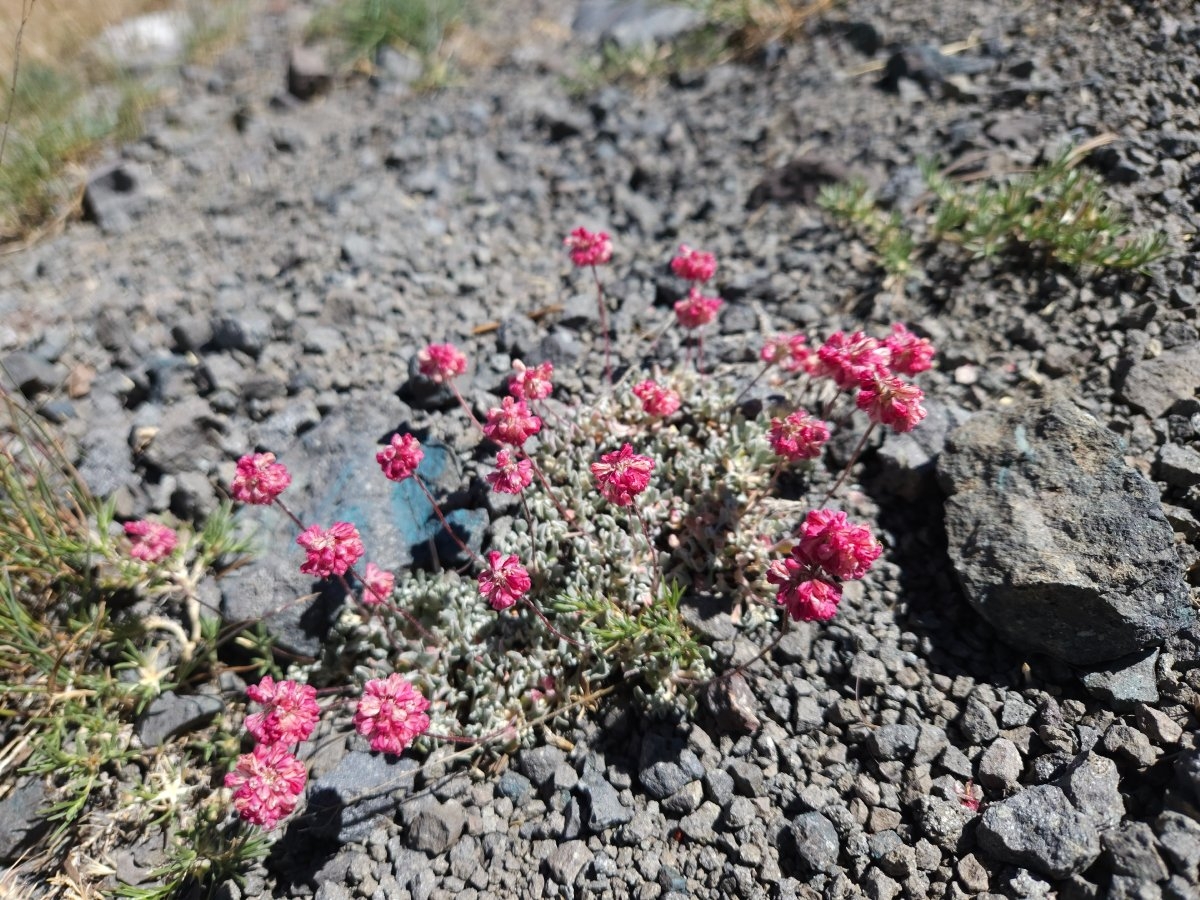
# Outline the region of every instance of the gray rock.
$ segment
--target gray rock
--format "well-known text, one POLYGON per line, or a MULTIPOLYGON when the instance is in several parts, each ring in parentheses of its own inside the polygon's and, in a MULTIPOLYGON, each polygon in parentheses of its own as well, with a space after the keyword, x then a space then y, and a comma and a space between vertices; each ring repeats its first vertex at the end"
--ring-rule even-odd
POLYGON ((639 776, 640 782, 650 796, 657 800, 661 800, 675 793, 681 789, 691 780, 676 763, 665 761, 658 761, 640 771, 639 776))
POLYGON ((685 816, 680 822, 679 827, 683 834, 692 841, 699 843, 711 843, 715 837, 713 828, 720 814, 720 809, 714 802, 706 801, 695 811, 685 816))
POLYGON ((184 55, 194 27, 192 18, 184 12, 164 10, 131 17, 107 26, 96 41, 95 49, 106 61, 130 72, 146 73, 178 62, 184 55))
POLYGON ((540 791, 547 791, 558 767, 564 764, 566 760, 565 753, 557 747, 546 745, 522 750, 517 757, 517 766, 540 791))
POLYGON ((704 790, 702 784, 698 781, 691 781, 682 788, 661 802, 661 808, 666 814, 681 816, 694 812, 704 800, 704 790))
POLYGON ((1177 812, 1169 811, 1160 814, 1155 821, 1153 826, 1158 838, 1160 847, 1170 868, 1185 875, 1195 885, 1200 866, 1200 823, 1192 816, 1177 812))
POLYGON ((1021 774, 1022 762, 1018 749, 1011 741, 1004 738, 997 738, 984 752, 979 759, 978 774, 979 783, 987 789, 1007 793, 1016 787, 1021 774))
POLYGON ((1091 752, 1082 755, 1069 766, 1064 774, 1057 780, 1057 784, 1077 810, 1085 815, 1097 829, 1103 830, 1118 824, 1124 816, 1125 808, 1119 789, 1120 778, 1116 764, 1110 759, 1091 752))
POLYGON ((1135 728, 1117 721, 1107 729, 1102 740, 1102 746, 1106 752, 1142 768, 1152 765, 1158 757, 1158 751, 1150 743, 1145 734, 1135 728))
POLYGON ((345 754, 331 770, 312 781, 304 814, 304 824, 316 837, 334 840, 339 844, 365 841, 380 822, 392 820, 400 804, 412 791, 413 777, 420 764, 410 758, 397 758, 384 754, 356 751, 345 754))
POLYGON ((1000 731, 994 715, 989 708, 979 697, 972 695, 968 699, 958 720, 958 726, 964 737, 972 744, 983 744, 995 738, 1000 731))
POLYGON ((588 827, 594 832, 600 832, 608 828, 629 822, 633 817, 633 811, 622 804, 617 790, 597 772, 589 772, 580 781, 578 787, 589 800, 588 827))
POLYGON ((1053 785, 1041 785, 1028 788, 1006 800, 990 805, 982 816, 977 835, 980 846, 987 854, 1002 862, 1024 867, 1053 878, 1064 878, 1087 867, 1100 854, 1099 835, 1088 816, 1074 809, 1061 789, 1053 785))
POLYGON ((582 0, 572 25, 575 33, 599 37, 603 40, 611 40, 624 50, 671 41, 704 24, 704 18, 699 10, 680 4, 658 3, 647 0, 582 0))
POLYGON ((760 796, 763 788, 764 780, 762 769, 753 762, 741 759, 730 762, 726 770, 732 779, 734 787, 741 795, 752 797, 760 796))
POLYGON ((443 803, 427 808, 418 813, 409 830, 409 840, 413 848, 434 855, 440 855, 450 849, 461 837, 467 821, 466 813, 462 805, 453 799, 443 803))
POLYGON ((965 825, 977 815, 958 800, 951 800, 935 796, 922 796, 916 802, 913 809, 916 820, 924 836, 937 846, 948 851, 957 851, 962 840, 965 825))
POLYGON ((1190 794, 1191 802, 1200 804, 1200 751, 1193 750, 1189 752, 1181 754, 1176 761, 1174 771, 1176 779, 1190 794))
POLYGON ((262 310, 248 309, 240 311, 235 315, 223 315, 215 318, 212 325, 213 335, 213 345, 216 349, 224 351, 237 350, 257 358, 271 340, 273 328, 270 316, 262 310))
POLYGON ((899 760, 906 759, 913 754, 919 740, 919 729, 912 725, 894 723, 884 725, 870 733, 867 739, 867 748, 878 760, 899 760))
POLYGON ((585 842, 578 840, 572 840, 556 846, 546 858, 545 863, 548 874, 558 883, 567 886, 573 885, 580 874, 592 860, 594 855, 585 842))
POLYGON ((6 377, 6 381, 26 397, 31 398, 58 385, 65 376, 65 371, 36 353, 25 351, 16 351, 6 355, 0 363, 0 369, 6 377))
POLYGON ((137 221, 147 212, 154 200, 163 195, 163 186, 154 178, 148 166, 132 162, 123 162, 102 168, 90 176, 84 193, 83 208, 85 218, 94 222, 107 234, 123 234, 132 229, 137 221))
POLYGON ((146 431, 140 431, 133 436, 140 449, 140 457, 145 463, 166 474, 211 470, 223 455, 217 446, 220 424, 206 401, 199 397, 193 396, 164 407, 157 425, 146 431))
POLYGON ((1127 712, 1135 710, 1139 703, 1157 703, 1159 698, 1157 683, 1156 666, 1160 651, 1156 648, 1117 660, 1083 674, 1081 679, 1087 691, 1116 712, 1127 712))
POLYGON ((1172 745, 1178 743, 1183 735, 1183 728, 1176 720, 1161 710, 1143 703, 1137 707, 1137 718, 1138 726, 1147 736, 1151 740, 1160 745, 1172 745))
POLYGON ((139 721, 137 727, 138 736, 145 747, 160 747, 171 737, 194 730, 206 724, 225 708, 220 697, 202 694, 181 696, 168 690, 153 700, 139 721))
POLYGON ((1164 352, 1155 358, 1137 362, 1128 370, 1118 396, 1129 405, 1144 412, 1152 419, 1161 418, 1177 401, 1193 398, 1200 383, 1200 343, 1191 343, 1164 352))
POLYGON ((951 431, 967 420, 969 413, 960 407, 927 400, 925 404, 927 415, 918 428, 906 433, 888 431, 876 455, 883 467, 878 483, 880 487, 905 499, 913 500, 922 495, 935 479, 937 460, 951 431))
POLYGON ((946 523, 950 557, 971 605, 1010 643, 1022 650, 1044 652, 1074 664, 1087 665, 1116 659, 1161 642, 1194 619, 1174 546, 1173 532, 1162 511, 1157 491, 1142 475, 1125 464, 1118 437, 1069 403, 1025 404, 1009 411, 981 413, 953 432, 938 465, 947 492, 946 523))
POLYGON ((1158 842, 1151 827, 1145 822, 1131 821, 1122 824, 1119 828, 1110 829, 1101 835, 1101 842, 1114 872, 1137 878, 1144 882, 1164 882, 1170 873, 1158 849, 1158 842))
POLYGON ((746 734, 756 732, 761 724, 757 716, 758 700, 742 675, 738 673, 728 677, 719 677, 710 682, 704 691, 703 696, 708 711, 714 718, 719 729, 723 732, 735 734, 746 734))
POLYGON ((320 48, 300 46, 295 46, 290 50, 287 77, 288 93, 301 100, 309 100, 320 94, 328 92, 332 84, 332 75, 325 54, 320 48))
POLYGON ((802 865, 814 873, 830 872, 836 865, 841 848, 837 832, 832 823, 823 815, 817 812, 808 812, 800 815, 793 819, 790 825, 790 831, 795 851, 802 865))
POLYGON ((497 782, 497 791, 499 795, 509 798, 516 808, 522 806, 532 794, 533 787, 529 779, 517 772, 509 770, 501 775, 497 782))
POLYGON ((1157 457, 1157 471, 1158 477, 1172 487, 1186 489, 1200 483, 1200 454, 1191 448, 1172 443, 1167 443, 1160 447, 1157 457))
POLYGON ((46 805, 47 793, 42 776, 28 776, 16 780, 15 786, 0 800, 0 862, 10 862, 15 860, 24 846, 45 830, 50 823, 40 812, 46 805))

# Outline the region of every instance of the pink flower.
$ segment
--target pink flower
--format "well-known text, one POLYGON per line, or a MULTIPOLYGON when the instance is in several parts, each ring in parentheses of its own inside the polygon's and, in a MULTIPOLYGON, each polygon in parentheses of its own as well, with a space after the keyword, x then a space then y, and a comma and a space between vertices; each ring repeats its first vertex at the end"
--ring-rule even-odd
POLYGON ((497 551, 493 550, 488 553, 488 568, 478 576, 480 594, 489 602, 493 610, 501 611, 512 606, 530 590, 532 582, 527 570, 520 563, 519 558, 515 555, 504 556, 497 551))
POLYGON ((516 399, 527 400, 539 400, 550 396, 553 390, 552 376, 553 372, 553 364, 548 361, 531 368, 526 367, 522 361, 514 359, 512 366, 515 372, 509 379, 508 386, 510 394, 516 399))
POLYGON ((706 282, 714 277, 717 266, 716 260, 713 254, 692 249, 686 244, 681 244, 677 256, 671 260, 671 269, 677 276, 693 282, 706 282))
POLYGON ((247 687, 246 693, 249 698, 263 706, 261 711, 247 716, 244 723, 247 731, 262 744, 275 744, 292 745, 307 739, 314 729, 320 714, 315 688, 288 680, 277 682, 268 674, 258 684, 247 687))
POLYGON ((520 494, 531 482, 533 477, 531 460, 524 458, 518 458, 507 450, 501 450, 497 455, 495 471, 485 476, 487 482, 497 493, 520 494))
POLYGON ((841 590, 837 585, 823 578, 810 567, 803 564, 792 556, 771 562, 766 578, 769 583, 778 586, 776 597, 777 603, 786 607, 791 618, 796 621, 827 621, 836 614, 841 598, 841 590))
POLYGON ((419 442, 410 432, 402 435, 397 434, 392 436, 388 445, 376 454, 376 460, 380 465, 384 474, 389 480, 400 482, 413 476, 422 462, 424 454, 419 442))
POLYGON ((306 562, 300 566, 300 571, 318 578, 344 574, 365 552, 359 533, 351 523, 336 522, 326 531, 315 525, 308 527, 295 540, 307 553, 306 562))
POLYGON ((678 410, 681 404, 681 398, 675 390, 659 385, 655 381, 648 379, 639 383, 633 387, 633 393, 642 401, 643 411, 649 415, 659 417, 669 416, 678 410))
POLYGON ((924 395, 921 389, 894 376, 876 376, 863 381, 855 403, 859 409, 865 411, 872 422, 888 426, 898 433, 911 431, 928 414, 921 404, 924 395))
POLYGON ((358 702, 354 718, 354 725, 359 734, 369 738, 371 750, 398 755, 429 727, 430 721, 425 712, 429 706, 429 701, 413 688, 412 684, 399 673, 394 673, 383 679, 373 679, 366 682, 363 695, 358 702))
POLYGON ((276 743, 256 745, 252 753, 241 755, 234 770, 225 775, 224 784, 233 790, 234 807, 242 819, 267 830, 273 829, 279 821, 293 812, 307 779, 307 773, 303 763, 290 753, 284 745, 276 743))
POLYGON ((382 604, 391 598, 394 590, 395 580, 394 574, 380 568, 372 562, 368 562, 363 575, 363 590, 361 596, 361 602, 367 606, 374 606, 382 604))
POLYGON ((817 352, 819 363, 814 374, 832 378, 841 390, 850 390, 866 378, 890 375, 890 351, 887 346, 861 332, 856 332, 848 338, 843 332, 835 332, 817 352))
POLYGON ((542 422, 539 416, 531 414, 525 401, 510 396, 503 398, 501 406, 489 409, 483 431, 486 436, 497 443, 508 444, 519 447, 531 436, 540 431, 542 422))
POLYGON ((149 562, 158 562, 170 555, 177 545, 178 539, 175 531, 162 524, 147 520, 136 520, 124 523, 124 531, 131 543, 130 554, 133 558, 149 562))
POLYGON ((822 569, 837 579, 850 580, 862 578, 873 563, 882 554, 882 548, 866 526, 850 524, 844 512, 830 509, 817 509, 809 512, 799 530, 800 540, 793 550, 793 555, 800 563, 822 569))
POLYGON ((693 329, 701 327, 714 321, 717 313, 723 303, 723 299, 716 297, 706 297, 701 295, 698 287, 693 286, 685 299, 676 302, 674 309, 678 322, 682 327, 693 329))
POLYGON ((827 424, 803 411, 797 410, 783 419, 772 418, 768 440, 775 454, 788 460, 793 461, 818 458, 821 454, 823 446, 831 435, 827 424))
POLYGON ((577 267, 584 268, 604 264, 610 261, 613 249, 610 236, 604 232, 589 232, 586 228, 579 227, 572 231, 568 237, 564 239, 564 245, 569 248, 572 261, 577 267))
POLYGON ((238 460, 236 473, 231 484, 231 495, 239 502, 256 505, 266 505, 274 501, 291 483, 291 477, 285 465, 276 462, 275 454, 267 452, 244 455, 238 460))
POLYGON ((891 352, 891 367, 897 372, 911 376, 931 368, 935 351, 931 342, 912 333, 900 322, 892 325, 892 334, 883 341, 891 352))
POLYGON ((634 497, 646 489, 655 465, 650 457, 633 453, 631 445, 627 443, 619 450, 602 455, 599 462, 591 464, 591 470, 601 493, 609 502, 621 507, 630 506, 634 501, 634 497))
POLYGON ((782 335, 769 338, 760 350, 760 357, 763 362, 779 364, 784 370, 790 372, 803 371, 811 374, 816 368, 819 362, 817 352, 807 345, 807 337, 801 333, 788 336, 782 335))
POLYGON ((452 344, 443 342, 442 344, 430 344, 418 353, 418 364, 420 373, 435 383, 443 383, 465 373, 467 366, 467 357, 452 344))

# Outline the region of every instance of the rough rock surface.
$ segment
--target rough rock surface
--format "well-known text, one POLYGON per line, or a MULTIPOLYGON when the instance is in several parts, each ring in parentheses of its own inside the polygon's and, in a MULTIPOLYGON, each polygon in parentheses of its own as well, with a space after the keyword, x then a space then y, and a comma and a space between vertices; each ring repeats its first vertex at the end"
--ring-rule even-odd
POLYGON ((1175 548, 1173 534, 1153 485, 1124 462, 1120 438, 1069 402, 1025 404, 1009 411, 980 413, 952 433, 938 467, 947 492, 946 526, 951 558, 971 605, 1017 648, 1049 654, 1075 664, 1094 664, 1124 656, 1165 640, 1195 619, 1175 548))

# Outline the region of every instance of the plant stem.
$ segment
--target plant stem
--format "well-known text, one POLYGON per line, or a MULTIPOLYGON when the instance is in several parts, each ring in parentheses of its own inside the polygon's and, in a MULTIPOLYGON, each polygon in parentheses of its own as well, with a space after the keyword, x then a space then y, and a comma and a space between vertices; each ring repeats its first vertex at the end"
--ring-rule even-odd
POLYGON ((481 433, 484 433, 482 424, 475 415, 473 411, 462 395, 455 381, 451 379, 448 382, 457 400, 464 410, 472 422, 481 433))
POLYGON ((478 564, 483 565, 483 561, 476 552, 467 545, 455 532, 447 521, 435 499, 420 477, 414 473, 412 477, 430 504, 443 529, 463 552, 478 564))
POLYGON ((522 597, 522 601, 535 613, 549 631, 558 638, 578 648, 583 649, 585 645, 567 636, 557 629, 548 619, 536 604, 527 597, 522 597))
POLYGON ((871 422, 856 446, 847 464, 838 479, 825 495, 821 505, 827 504, 845 480, 854 464, 856 463, 865 445, 875 426, 875 422, 871 422))
POLYGON ((605 300, 603 287, 596 267, 594 264, 591 268, 597 292, 600 327, 604 337, 605 367, 605 385, 611 389, 612 383, 611 356, 611 339, 608 325, 607 306, 605 300))
POLYGON ((660 594, 660 576, 656 551, 645 519, 636 503, 633 507, 633 513, 638 522, 647 545, 650 558, 652 581, 652 601, 657 600, 660 594))

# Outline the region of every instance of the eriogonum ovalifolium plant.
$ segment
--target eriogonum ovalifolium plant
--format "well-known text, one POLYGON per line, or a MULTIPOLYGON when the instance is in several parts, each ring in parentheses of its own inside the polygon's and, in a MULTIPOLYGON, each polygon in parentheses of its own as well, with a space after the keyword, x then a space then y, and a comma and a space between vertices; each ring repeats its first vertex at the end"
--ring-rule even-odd
MULTIPOLYGON (((831 619, 838 611, 844 582, 863 578, 884 549, 868 528, 831 504, 854 459, 831 481, 824 503, 809 506, 771 496, 785 470, 797 470, 817 493, 827 487, 820 463, 833 430, 857 419, 863 423, 855 458, 875 427, 908 432, 924 418, 923 394, 910 378, 931 366, 933 347, 899 323, 883 338, 853 334, 770 336, 762 346, 763 375, 774 371, 784 403, 747 404, 703 370, 702 339, 724 304, 711 285, 719 267, 713 255, 682 245, 669 270, 689 287, 672 312, 695 362, 672 372, 630 370, 614 383, 603 272, 617 255, 610 235, 578 228, 564 240, 572 262, 594 280, 605 344, 605 383, 566 417, 549 405, 555 389, 553 366, 542 360, 514 360, 507 390, 479 420, 455 384, 471 365, 467 354, 449 343, 431 344, 417 355, 420 376, 450 387, 479 436, 482 480, 492 492, 517 499, 515 515, 494 525, 490 548, 476 553, 450 529, 420 471, 425 452, 415 435, 396 432, 376 453, 380 478, 414 482, 471 565, 464 571, 391 573, 377 560, 355 568, 369 553, 351 522, 324 526, 302 522, 281 499, 291 480, 285 465, 266 452, 240 459, 230 493, 244 504, 278 504, 297 526, 306 574, 342 581, 348 601, 317 665, 277 683, 268 677, 246 692, 259 707, 244 723, 258 744, 225 778, 240 816, 267 829, 294 810, 306 776, 292 748, 309 737, 320 713, 314 689, 359 694, 350 724, 378 753, 399 754, 418 740, 475 740, 500 733, 508 737, 578 689, 618 676, 649 704, 687 702, 711 675, 711 652, 694 638, 682 621, 678 601, 688 593, 714 594, 743 609, 744 626, 831 619)), ((168 541, 140 525, 129 533, 136 554, 169 553, 168 541)))

